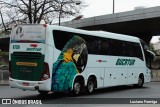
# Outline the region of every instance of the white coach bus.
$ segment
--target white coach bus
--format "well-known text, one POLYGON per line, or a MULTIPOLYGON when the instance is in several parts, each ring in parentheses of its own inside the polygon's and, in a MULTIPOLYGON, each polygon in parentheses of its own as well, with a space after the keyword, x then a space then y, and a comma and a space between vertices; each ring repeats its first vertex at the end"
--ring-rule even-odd
POLYGON ((148 51, 148 47, 143 41, 136 37, 100 31, 88 31, 70 28, 52 25, 42 24, 44 25, 18 25, 14 27, 11 34, 10 45, 9 64, 10 62, 10 87, 17 88, 25 90, 36 90, 40 92, 38 93, 45 94, 50 91, 57 92, 71 92, 77 95, 83 92, 84 87, 89 94, 93 93, 94 89, 99 88, 115 86, 122 85, 133 85, 137 87, 142 87, 144 83, 150 82, 151 78, 150 63, 154 55, 152 52, 148 51))

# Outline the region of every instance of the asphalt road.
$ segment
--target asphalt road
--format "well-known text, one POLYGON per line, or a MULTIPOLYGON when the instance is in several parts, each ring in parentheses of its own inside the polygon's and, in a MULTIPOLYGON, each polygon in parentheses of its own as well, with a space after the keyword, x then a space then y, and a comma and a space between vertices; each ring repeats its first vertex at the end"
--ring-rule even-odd
MULTIPOLYGON (((38 93, 39 92, 33 91, 23 91, 19 89, 11 88, 8 86, 0 86, 0 98, 13 98, 25 100, 41 100, 42 102, 43 103, 42 105, 17 105, 19 106, 12 105, 12 107, 16 107, 20 106, 27 107, 42 107, 44 106, 43 104, 47 104, 45 106, 48 107, 67 107, 65 106, 72 107, 91 107, 103 107, 107 106, 116 107, 114 106, 123 107, 131 106, 134 107, 149 107, 152 105, 148 104, 147 105, 143 104, 138 105, 136 104, 129 104, 131 105, 125 104, 118 104, 114 105, 114 103, 121 102, 121 100, 126 99, 124 100, 129 99, 133 100, 132 98, 138 99, 139 98, 152 98, 150 99, 156 98, 160 98, 160 82, 153 82, 149 84, 145 84, 144 87, 140 88, 134 88, 131 86, 121 86, 106 88, 101 89, 97 89, 94 93, 95 94, 89 95, 83 94, 83 95, 75 97, 69 96, 63 93, 50 93, 47 95, 43 96, 38 93), (112 100, 113 104, 101 104, 101 101, 104 102, 103 100, 112 100), (90 104, 86 104, 89 100, 90 104), (93 101, 93 105, 91 101, 91 99, 93 101), (115 98, 117 99, 112 99, 115 98), (70 102, 69 104, 67 103, 70 102)), ((158 107, 160 106, 160 105, 153 105, 151 106, 158 107)), ((1 105, 5 107, 11 106, 9 105, 1 105)))

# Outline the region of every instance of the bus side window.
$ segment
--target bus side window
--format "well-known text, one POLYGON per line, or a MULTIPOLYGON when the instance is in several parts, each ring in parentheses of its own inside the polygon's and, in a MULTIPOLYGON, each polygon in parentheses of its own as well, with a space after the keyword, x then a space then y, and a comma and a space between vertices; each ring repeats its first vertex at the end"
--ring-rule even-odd
POLYGON ((129 50, 131 49, 129 43, 130 42, 123 41, 123 47, 122 48, 123 52, 122 50, 123 54, 122 52, 123 56, 130 56, 131 51, 129 50))
POLYGON ((99 54, 102 55, 110 55, 111 54, 110 50, 111 52, 109 44, 107 40, 103 40, 101 39, 99 43, 99 47, 100 45, 99 50, 99 54))
POLYGON ((89 54, 98 54, 98 42, 96 38, 88 37, 85 38, 85 39, 88 51, 89 54))
POLYGON ((151 68, 151 59, 149 53, 147 52, 148 48, 147 44, 142 40, 141 39, 141 44, 144 52, 144 56, 146 61, 146 66, 149 68, 151 68))
POLYGON ((113 56, 123 56, 123 41, 112 39, 110 41, 111 52, 113 56), (120 50, 120 51, 119 52, 119 50, 120 50))
POLYGON ((62 50, 67 42, 73 37, 73 34, 68 32, 55 30, 53 31, 53 35, 55 46, 58 50, 62 50))
POLYGON ((139 58, 139 59, 143 60, 142 50, 141 49, 140 44, 136 43, 134 45, 134 50, 137 50, 133 52, 135 52, 135 57, 139 58))

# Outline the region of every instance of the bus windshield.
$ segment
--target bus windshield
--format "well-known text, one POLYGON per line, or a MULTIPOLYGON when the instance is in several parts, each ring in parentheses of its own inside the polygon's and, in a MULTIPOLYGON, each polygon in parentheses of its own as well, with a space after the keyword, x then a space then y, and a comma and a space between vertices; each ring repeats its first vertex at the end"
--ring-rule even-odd
POLYGON ((11 36, 11 43, 18 43, 16 42, 20 43, 29 42, 36 43, 34 42, 39 43, 45 43, 45 27, 42 25, 20 25, 16 26, 12 31, 11 36))

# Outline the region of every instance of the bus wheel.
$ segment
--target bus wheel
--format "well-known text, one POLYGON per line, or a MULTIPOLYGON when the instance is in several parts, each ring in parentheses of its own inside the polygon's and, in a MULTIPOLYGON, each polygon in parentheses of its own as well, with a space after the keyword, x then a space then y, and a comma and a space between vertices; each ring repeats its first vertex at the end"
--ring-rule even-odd
POLYGON ((140 75, 138 79, 138 83, 134 85, 136 88, 141 88, 143 86, 144 82, 144 76, 142 75, 140 75))
POLYGON ((78 81, 80 80, 75 80, 73 87, 73 91, 72 92, 74 96, 76 96, 80 94, 81 92, 82 86, 80 82, 78 81))
POLYGON ((44 95, 48 94, 48 91, 37 91, 42 95, 44 95))
POLYGON ((90 77, 87 83, 87 92, 88 94, 92 94, 95 88, 95 80, 91 78, 90 77))

